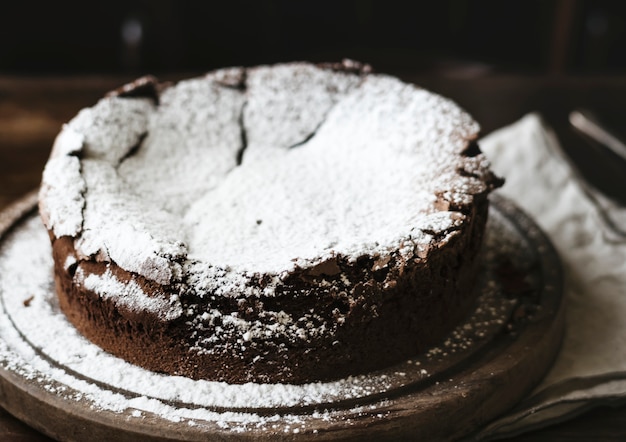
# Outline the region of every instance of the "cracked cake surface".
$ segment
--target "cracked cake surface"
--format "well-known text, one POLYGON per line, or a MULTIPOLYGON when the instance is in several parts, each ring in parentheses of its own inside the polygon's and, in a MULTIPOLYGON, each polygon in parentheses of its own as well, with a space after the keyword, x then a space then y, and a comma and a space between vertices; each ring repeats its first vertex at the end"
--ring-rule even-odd
POLYGON ((501 183, 489 170, 489 163, 476 146, 479 124, 450 100, 389 76, 370 73, 370 67, 347 61, 339 64, 317 65, 302 63, 223 69, 169 86, 148 76, 114 91, 65 125, 56 140, 42 179, 39 210, 53 242, 56 282, 62 309, 81 332, 110 352, 151 369, 193 377, 236 382, 301 382, 342 376, 378 368, 418 351, 459 320, 472 297, 471 288, 487 212, 487 194, 501 183))

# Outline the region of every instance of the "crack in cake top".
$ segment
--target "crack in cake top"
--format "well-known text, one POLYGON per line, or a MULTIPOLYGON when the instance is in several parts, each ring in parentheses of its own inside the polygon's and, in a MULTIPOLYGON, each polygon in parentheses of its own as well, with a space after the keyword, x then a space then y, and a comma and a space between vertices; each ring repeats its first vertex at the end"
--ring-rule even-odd
POLYGON ((278 277, 296 269, 312 269, 339 257, 351 262, 363 256, 383 258, 391 253, 421 256, 433 241, 453 236, 474 196, 490 190, 489 163, 474 145, 480 126, 452 101, 389 76, 369 73, 367 68, 351 61, 338 65, 316 65, 301 63, 219 70, 200 77, 165 86, 148 77, 104 97, 95 106, 81 111, 59 134, 43 176, 40 207, 45 224, 55 237, 72 236, 78 258, 110 262, 160 284, 203 278, 203 285, 224 293, 243 288, 254 274, 278 277))

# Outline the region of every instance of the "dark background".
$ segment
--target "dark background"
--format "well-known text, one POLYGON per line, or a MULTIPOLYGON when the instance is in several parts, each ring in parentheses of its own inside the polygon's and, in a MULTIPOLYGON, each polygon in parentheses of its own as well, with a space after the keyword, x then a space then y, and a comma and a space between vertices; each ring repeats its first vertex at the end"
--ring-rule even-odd
POLYGON ((626 2, 603 0, 469 0, 407 1, 387 0, 317 1, 277 0, 241 1, 110 0, 97 2, 81 1, 12 2, 11 10, 4 9, 0 16, 0 74, 55 74, 200 72, 228 65, 250 65, 295 60, 332 61, 347 57, 370 63, 379 71, 407 72, 430 72, 434 70, 469 72, 497 71, 532 73, 626 73, 626 2))

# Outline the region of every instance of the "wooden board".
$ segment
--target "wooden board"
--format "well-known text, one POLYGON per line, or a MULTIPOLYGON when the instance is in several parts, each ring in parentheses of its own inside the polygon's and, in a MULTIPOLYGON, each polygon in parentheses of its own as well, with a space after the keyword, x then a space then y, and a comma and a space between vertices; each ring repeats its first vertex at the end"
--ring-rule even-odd
MULTIPOLYGON (((494 195, 490 228, 497 224, 524 247, 502 248, 491 271, 485 270, 478 288, 491 294, 482 301, 495 304, 480 304, 460 328, 471 331, 472 345, 455 346, 451 336, 430 352, 398 365, 367 376, 362 382, 372 382, 371 393, 355 397, 336 396, 314 404, 249 408, 207 407, 205 415, 201 405, 153 397, 153 402, 161 400, 164 406, 180 409, 183 417, 175 421, 154 409, 137 409, 135 392, 120 391, 119 387, 76 372, 46 354, 46 350, 29 343, 28 337, 7 311, 5 300, 19 290, 4 289, 0 292, 1 316, 9 326, 2 329, 0 336, 3 342, 0 352, 0 404, 15 416, 53 438, 70 441, 257 440, 331 440, 396 439, 401 437, 426 440, 453 439, 470 434, 511 407, 539 381, 551 364, 557 352, 563 333, 562 285, 560 265, 554 249, 533 221, 507 200, 494 195), (77 382, 66 380, 79 379, 102 394, 112 393, 128 396, 128 403, 116 411, 88 397, 77 382), (54 376, 40 370, 32 361, 38 358, 49 358, 46 362, 56 370, 54 376), (497 316, 485 316, 487 310, 497 310, 497 316), (193 409, 192 417, 184 417, 183 411, 193 409), (251 417, 241 421, 241 415, 251 417), (498 290, 486 289, 495 285, 498 290), (520 272, 520 258, 524 263, 520 272)), ((35 217, 35 195, 29 195, 0 214, 0 260, 12 258, 1 253, 9 236, 35 217)), ((468 335, 455 338, 466 343, 468 335)))

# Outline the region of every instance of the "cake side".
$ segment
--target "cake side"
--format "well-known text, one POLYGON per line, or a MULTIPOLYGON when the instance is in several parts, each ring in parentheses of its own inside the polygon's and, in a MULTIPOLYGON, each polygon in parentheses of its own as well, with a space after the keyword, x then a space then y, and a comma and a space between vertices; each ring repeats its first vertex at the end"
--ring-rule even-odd
POLYGON ((232 383, 257 382, 300 383, 327 380, 365 373, 397 363, 434 345, 464 317, 477 295, 473 290, 475 276, 478 272, 480 246, 487 215, 488 201, 481 201, 469 216, 470 221, 427 253, 428 259, 413 257, 407 260, 398 253, 385 263, 371 257, 363 258, 356 265, 337 262, 337 269, 325 269, 330 272, 290 274, 277 296, 253 298, 244 296, 214 299, 185 292, 181 306, 169 301, 182 292, 175 290, 168 296, 162 296, 160 285, 111 264, 104 266, 86 262, 67 268, 59 264, 73 255, 71 242, 64 238, 54 242, 55 278, 61 308, 79 331, 104 349, 131 362, 154 371, 200 379, 207 379, 232 383), (143 302, 139 311, 136 304, 127 305, 117 296, 105 296, 95 285, 85 284, 85 275, 97 275, 108 281, 114 279, 143 292, 143 302))

